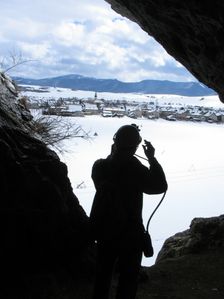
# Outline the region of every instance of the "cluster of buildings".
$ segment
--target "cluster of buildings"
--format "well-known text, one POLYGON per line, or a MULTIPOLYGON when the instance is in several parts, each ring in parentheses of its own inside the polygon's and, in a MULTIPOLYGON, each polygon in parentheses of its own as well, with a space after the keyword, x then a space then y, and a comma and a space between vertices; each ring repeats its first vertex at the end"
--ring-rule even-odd
POLYGON ((30 108, 35 108, 42 109, 42 114, 47 115, 74 116, 99 115, 103 117, 120 117, 127 116, 133 118, 140 118, 155 119, 162 118, 171 121, 179 120, 200 122, 203 121, 211 123, 224 123, 224 109, 217 109, 210 107, 187 105, 177 104, 179 105, 165 104, 159 104, 156 99, 141 103, 132 101, 121 100, 106 100, 97 98, 97 94, 96 92, 94 98, 83 99, 75 98, 59 98, 58 100, 52 99, 45 100, 34 107, 34 104, 30 103, 30 108))

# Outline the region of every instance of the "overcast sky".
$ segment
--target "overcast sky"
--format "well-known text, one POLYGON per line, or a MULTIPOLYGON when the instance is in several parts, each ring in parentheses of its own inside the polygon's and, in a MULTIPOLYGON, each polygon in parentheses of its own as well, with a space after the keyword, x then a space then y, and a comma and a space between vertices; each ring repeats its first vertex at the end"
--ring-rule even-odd
POLYGON ((102 0, 5 0, 0 0, 1 16, 0 39, 0 58, 1 68, 5 69, 12 64, 11 56, 18 59, 22 54, 22 60, 32 60, 10 70, 8 74, 34 78, 42 78, 70 74, 79 74, 99 78, 116 78, 125 82, 138 81, 146 79, 152 79, 178 81, 195 81, 194 77, 174 59, 151 37, 136 24, 122 17, 113 11, 108 3, 102 0))

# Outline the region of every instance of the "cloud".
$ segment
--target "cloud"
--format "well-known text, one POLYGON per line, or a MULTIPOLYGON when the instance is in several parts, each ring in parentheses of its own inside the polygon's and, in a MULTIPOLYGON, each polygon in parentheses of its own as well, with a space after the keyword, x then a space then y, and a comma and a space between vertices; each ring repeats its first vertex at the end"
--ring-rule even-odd
POLYGON ((73 73, 101 78, 116 78, 123 81, 139 81, 145 79, 163 79, 179 81, 195 80, 191 74, 165 51, 159 44, 136 24, 114 12, 104 0, 46 0, 12 0, 1 2, 0 54, 1 62, 8 54, 12 48, 22 52, 26 59, 37 60, 13 69, 11 75, 16 75, 40 78, 73 73))
POLYGON ((61 43, 68 47, 77 46, 83 45, 83 41, 85 40, 85 34, 87 34, 85 31, 85 27, 83 24, 73 23, 68 23, 64 22, 54 29, 53 35, 57 43, 61 43))
POLYGON ((20 44, 19 42, 20 48, 22 51, 22 52, 26 54, 27 52, 27 56, 31 58, 29 59, 37 60, 44 59, 49 56, 50 56, 50 46, 48 42, 39 43, 37 44, 33 44, 21 42, 20 44))

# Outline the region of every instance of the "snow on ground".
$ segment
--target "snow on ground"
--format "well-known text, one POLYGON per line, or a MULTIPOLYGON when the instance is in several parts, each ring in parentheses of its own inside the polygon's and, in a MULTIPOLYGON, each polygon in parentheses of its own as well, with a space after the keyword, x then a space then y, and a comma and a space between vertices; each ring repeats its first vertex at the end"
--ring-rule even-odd
MULTIPOLYGON (((141 134, 144 139, 150 140, 156 149, 156 156, 163 167, 167 177, 169 188, 163 203, 152 219, 150 227, 155 253, 154 258, 143 258, 142 264, 146 266, 152 265, 165 239, 178 232, 188 229, 191 221, 195 217, 208 217, 223 214, 224 204, 223 200, 224 194, 223 184, 224 168, 223 154, 224 142, 223 134, 224 130, 223 125, 202 123, 180 122, 170 122, 160 119, 155 121, 144 119, 131 119, 126 117, 120 118, 104 118, 100 116, 91 116, 79 118, 70 118, 70 121, 80 125, 93 136, 95 132, 99 135, 88 141, 79 138, 75 138, 64 142, 64 147, 68 151, 59 157, 67 164, 69 175, 74 191, 87 214, 89 214, 95 191, 91 178, 91 169, 94 162, 97 158, 105 157, 109 154, 113 136, 116 131, 121 125, 135 123, 141 128, 141 134)), ((144 195, 143 219, 145 223, 153 210, 160 200, 161 195, 144 195)), ((144 156, 143 151, 140 146, 137 153, 144 156)), ((146 165, 147 161, 141 160, 146 165)))
MULTIPOLYGON (((140 102, 145 102, 156 101, 160 104, 169 104, 176 105, 174 104, 189 105, 195 105, 207 107, 219 108, 223 108, 223 104, 219 99, 217 95, 212 96, 198 97, 191 97, 174 95, 158 94, 149 94, 127 93, 117 93, 101 92, 97 92, 98 99, 102 98, 106 100, 121 100, 140 102)), ((36 99, 48 99, 52 98, 56 99, 63 98, 70 98, 77 97, 83 99, 94 98, 95 91, 89 91, 73 90, 66 88, 45 87, 29 85, 30 88, 33 88, 37 91, 26 91, 21 93, 27 96, 36 99), (39 89, 42 92, 38 92, 39 89)), ((21 86, 28 87, 28 85, 21 86)))

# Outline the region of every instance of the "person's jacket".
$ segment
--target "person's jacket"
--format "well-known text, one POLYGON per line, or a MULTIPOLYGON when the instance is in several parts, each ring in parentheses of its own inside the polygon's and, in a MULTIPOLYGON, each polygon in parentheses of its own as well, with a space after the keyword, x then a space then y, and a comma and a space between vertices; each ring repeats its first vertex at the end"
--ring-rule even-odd
POLYGON ((98 193, 100 193, 106 184, 112 184, 116 187, 116 191, 119 195, 119 199, 122 200, 128 215, 128 226, 130 230, 142 229, 142 221, 143 193, 150 194, 159 194, 165 192, 167 189, 167 184, 164 172, 161 166, 155 158, 150 163, 149 167, 144 166, 135 156, 127 156, 116 154, 111 154, 105 159, 100 159, 95 162, 92 168, 92 177, 96 190, 96 198, 98 193))

